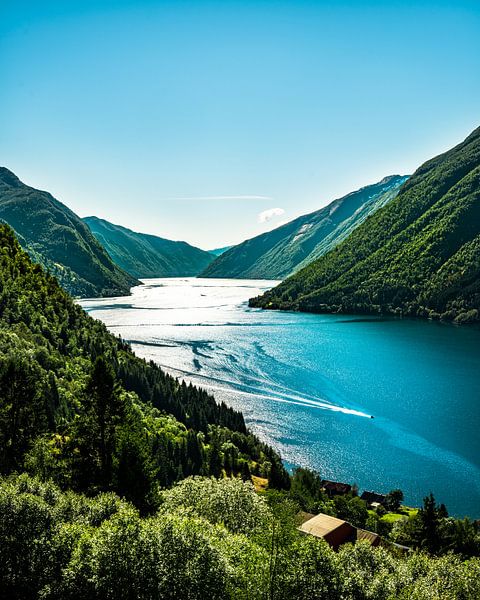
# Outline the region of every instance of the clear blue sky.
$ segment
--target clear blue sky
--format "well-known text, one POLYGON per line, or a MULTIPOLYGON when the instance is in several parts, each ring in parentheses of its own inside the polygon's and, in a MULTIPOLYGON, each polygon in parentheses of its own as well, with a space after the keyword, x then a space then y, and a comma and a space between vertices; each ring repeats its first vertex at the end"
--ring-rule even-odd
POLYGON ((208 248, 235 243, 303 213, 318 209, 329 201, 388 174, 412 172, 421 162, 457 143, 480 123, 480 1, 421 2, 297 1, 180 2, 63 0, 59 1, 0 0, 0 161, 28 184, 48 190, 82 216, 93 214, 141 231, 190 242, 208 248))

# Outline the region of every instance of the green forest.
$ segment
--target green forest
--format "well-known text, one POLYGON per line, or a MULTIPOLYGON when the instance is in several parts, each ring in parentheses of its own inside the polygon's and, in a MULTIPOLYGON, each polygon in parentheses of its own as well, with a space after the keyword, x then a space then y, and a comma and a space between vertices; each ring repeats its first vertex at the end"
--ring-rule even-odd
MULTIPOLYGON (((104 325, 88 316, 49 275, 22 250, 9 226, 0 226, 0 517, 0 597, 19 599, 47 598, 232 599, 309 599, 480 598, 480 533, 476 523, 449 518, 447 510, 430 496, 419 511, 396 525, 389 525, 353 493, 332 499, 325 496, 319 475, 303 468, 287 474, 277 453, 249 432, 241 415, 198 388, 176 381, 154 364, 137 358, 126 343, 109 333, 104 325), (323 512, 380 532, 386 541, 383 548, 374 548, 363 542, 342 547, 337 554, 322 540, 297 532, 301 511, 323 512), (403 555, 392 543, 408 545, 415 550, 403 555), (266 482, 264 488, 256 491, 251 481, 257 477, 266 482)), ((392 491, 392 510, 400 508, 398 498, 392 491)))
POLYGON ((480 128, 474 131, 465 141, 449 151, 425 163, 404 183, 395 199, 372 215, 338 246, 262 296, 251 300, 250 305, 256 307, 314 312, 366 313, 424 317, 465 323, 479 321, 480 315, 480 128))
POLYGON ((219 405, 206 392, 171 378, 154 364, 138 359, 123 341, 108 333, 104 325, 88 316, 60 287, 54 278, 47 274, 22 251, 11 230, 5 225, 0 227, 0 311, 0 399, 0 469, 4 473, 29 469, 45 478, 50 477, 65 487, 84 492, 116 490, 148 511, 156 487, 168 485, 188 475, 219 475, 223 468, 230 474, 258 474, 280 487, 289 481, 279 457, 268 447, 247 432, 242 415, 223 404, 219 405))
POLYGON ((257 494, 251 484, 235 479, 189 478, 159 493, 159 506, 155 512, 144 516, 132 505, 111 492, 104 492, 92 497, 60 489, 55 485, 27 475, 5 477, 0 483, 0 548, 2 597, 27 599, 44 598, 87 600, 120 598, 142 600, 167 599, 318 600, 473 600, 480 597, 480 561, 451 554, 437 557, 419 551, 399 557, 385 548, 373 548, 365 543, 344 546, 336 553, 323 541, 296 532, 295 505, 290 501, 277 502, 257 494))

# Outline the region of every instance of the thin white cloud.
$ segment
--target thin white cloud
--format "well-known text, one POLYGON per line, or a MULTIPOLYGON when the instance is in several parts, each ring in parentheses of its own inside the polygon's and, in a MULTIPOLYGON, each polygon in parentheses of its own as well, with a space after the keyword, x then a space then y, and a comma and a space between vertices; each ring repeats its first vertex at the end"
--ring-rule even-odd
POLYGON ((273 198, 269 196, 255 195, 222 195, 218 196, 202 196, 182 197, 170 198, 170 200, 189 201, 218 201, 241 200, 272 200, 273 198))
POLYGON ((260 223, 264 223, 268 222, 274 218, 283 215, 286 211, 282 208, 277 207, 269 209, 268 209, 259 213, 258 216, 258 222, 260 223))

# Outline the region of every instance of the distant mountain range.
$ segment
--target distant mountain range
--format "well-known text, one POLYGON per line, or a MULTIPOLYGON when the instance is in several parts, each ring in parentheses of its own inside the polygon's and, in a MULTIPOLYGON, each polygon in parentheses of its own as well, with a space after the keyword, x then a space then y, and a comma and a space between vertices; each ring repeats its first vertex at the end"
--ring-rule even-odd
POLYGON ((403 183, 407 180, 407 176, 394 175, 385 178, 378 183, 364 187, 332 202, 322 209, 300 217, 280 227, 245 241, 231 248, 219 256, 201 273, 202 277, 222 278, 281 279, 286 277, 330 250, 343 240, 368 217, 395 197, 403 183))
POLYGON ((223 247, 210 250, 208 251, 215 256, 220 256, 231 248, 233 247, 231 246, 227 246, 223 247))
POLYGON ((21 244, 35 262, 39 263, 58 279, 62 286, 73 296, 107 296, 128 294, 131 287, 139 283, 135 278, 125 272, 116 265, 91 233, 89 229, 77 215, 47 192, 38 190, 22 183, 15 174, 6 168, 0 166, 0 220, 6 222, 14 229, 21 244))
POLYGON ((157 236, 139 233, 91 215, 83 219, 99 242, 106 250, 115 263, 132 276, 138 278, 170 277, 179 276, 195 276, 208 266, 214 258, 213 254, 190 245, 182 241, 171 241, 157 236))
POLYGON ((424 163, 402 187, 397 197, 363 223, 340 245, 262 296, 250 301, 251 306, 270 308, 319 312, 374 313, 390 313, 448 319, 461 323, 480 320, 480 127, 463 142, 451 150, 424 163))

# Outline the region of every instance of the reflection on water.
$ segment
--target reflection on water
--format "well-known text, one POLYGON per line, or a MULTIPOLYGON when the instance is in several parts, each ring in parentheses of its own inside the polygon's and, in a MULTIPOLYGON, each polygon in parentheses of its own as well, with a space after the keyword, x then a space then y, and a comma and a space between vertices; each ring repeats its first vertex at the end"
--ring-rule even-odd
POLYGON ((480 420, 480 331, 476 328, 462 328, 419 321, 271 312, 248 308, 247 300, 274 285, 273 281, 217 280, 175 278, 148 280, 127 298, 85 300, 81 304, 95 317, 104 321, 111 331, 130 341, 138 355, 154 360, 173 374, 212 390, 216 397, 243 411, 249 426, 261 437, 276 447, 289 464, 301 464, 317 469, 324 477, 357 483, 361 487, 383 492, 399 486, 409 502, 418 504, 430 490, 456 514, 480 517, 480 441, 477 431, 480 420))

